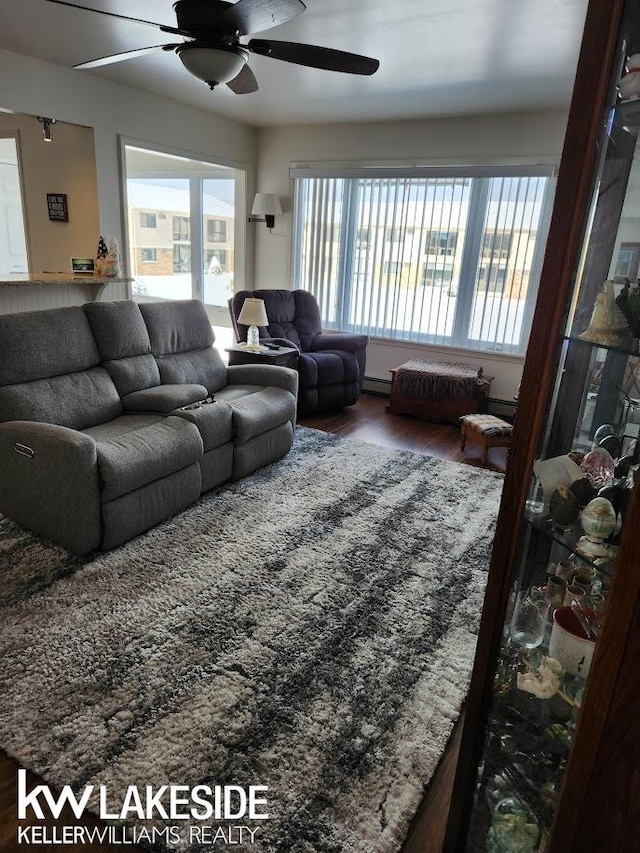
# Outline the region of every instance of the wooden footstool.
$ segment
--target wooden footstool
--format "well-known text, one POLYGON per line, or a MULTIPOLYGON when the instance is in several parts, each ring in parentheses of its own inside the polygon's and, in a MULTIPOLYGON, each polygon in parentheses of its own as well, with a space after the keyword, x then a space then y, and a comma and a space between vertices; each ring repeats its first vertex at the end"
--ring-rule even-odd
POLYGON ((510 447, 512 438, 513 426, 507 422, 495 416, 486 414, 469 414, 460 418, 461 424, 461 449, 464 450, 467 439, 471 440, 482 445, 483 450, 481 463, 486 464, 489 447, 510 447))

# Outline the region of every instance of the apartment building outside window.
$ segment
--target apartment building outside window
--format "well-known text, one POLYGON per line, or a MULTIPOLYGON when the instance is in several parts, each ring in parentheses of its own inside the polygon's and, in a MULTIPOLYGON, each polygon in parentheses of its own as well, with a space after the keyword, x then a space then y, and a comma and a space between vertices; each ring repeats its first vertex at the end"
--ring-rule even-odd
POLYGON ((156 213, 141 212, 140 215, 140 226, 143 228, 156 228, 157 224, 156 213))
POLYGON ((398 176, 398 170, 356 169, 332 177, 325 169, 291 169, 294 185, 294 232, 293 265, 294 286, 311 290, 318 300, 326 327, 361 332, 377 337, 517 354, 525 353, 535 300, 555 185, 552 167, 475 167, 461 170, 415 169, 398 176))

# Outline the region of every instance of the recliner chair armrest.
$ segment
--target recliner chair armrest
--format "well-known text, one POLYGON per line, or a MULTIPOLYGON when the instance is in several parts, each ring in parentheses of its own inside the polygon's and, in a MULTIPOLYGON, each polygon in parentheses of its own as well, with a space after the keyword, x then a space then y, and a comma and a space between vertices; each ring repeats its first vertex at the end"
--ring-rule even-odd
POLYGON ((352 352, 356 352, 366 348, 370 338, 366 335, 351 333, 339 333, 335 332, 327 333, 323 332, 315 336, 311 342, 311 351, 316 351, 332 349, 333 350, 344 350, 352 352))
POLYGON ((267 342, 271 342, 276 343, 282 346, 289 347, 300 351, 299 347, 293 342, 285 338, 265 338, 261 339, 261 343, 267 342))
POLYGON ((85 553, 99 547, 102 537, 100 490, 96 445, 92 438, 79 431, 53 424, 25 421, 0 422, 0 510, 9 518, 24 527, 64 545, 78 553, 85 553))
POLYGON ((271 365, 250 364, 231 366, 227 368, 228 378, 228 385, 239 384, 273 386, 282 388, 289 391, 297 400, 298 386, 298 372, 289 368, 271 365))

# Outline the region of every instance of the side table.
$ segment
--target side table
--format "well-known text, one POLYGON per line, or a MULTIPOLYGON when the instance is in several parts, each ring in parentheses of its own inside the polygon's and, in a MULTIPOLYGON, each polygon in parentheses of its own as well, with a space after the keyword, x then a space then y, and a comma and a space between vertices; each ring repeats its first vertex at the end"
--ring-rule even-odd
POLYGON ((245 346, 237 345, 224 349, 229 355, 229 366, 245 364, 265 364, 288 367, 293 369, 297 369, 298 357, 298 349, 291 347, 281 346, 276 350, 266 349, 258 351, 254 350, 250 350, 245 346))

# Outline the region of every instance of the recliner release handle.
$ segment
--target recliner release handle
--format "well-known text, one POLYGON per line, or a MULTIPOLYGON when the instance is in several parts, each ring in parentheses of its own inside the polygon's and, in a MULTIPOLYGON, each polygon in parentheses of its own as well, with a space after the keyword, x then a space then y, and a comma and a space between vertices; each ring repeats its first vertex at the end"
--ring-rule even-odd
POLYGON ((25 445, 16 442, 15 447, 15 451, 18 453, 31 459, 35 457, 35 451, 31 448, 25 445))

